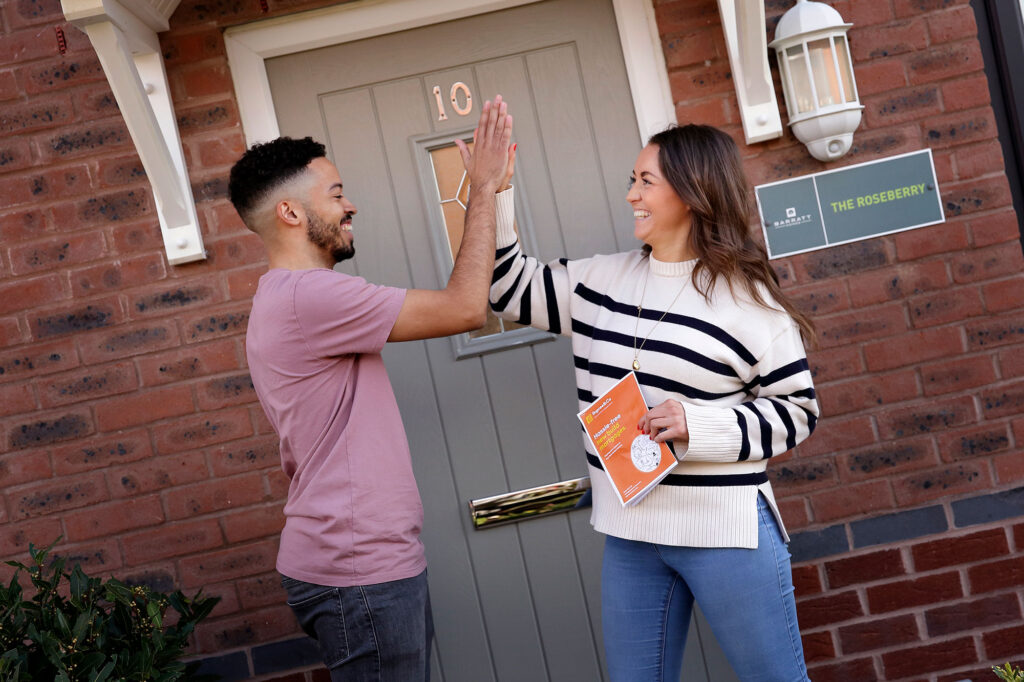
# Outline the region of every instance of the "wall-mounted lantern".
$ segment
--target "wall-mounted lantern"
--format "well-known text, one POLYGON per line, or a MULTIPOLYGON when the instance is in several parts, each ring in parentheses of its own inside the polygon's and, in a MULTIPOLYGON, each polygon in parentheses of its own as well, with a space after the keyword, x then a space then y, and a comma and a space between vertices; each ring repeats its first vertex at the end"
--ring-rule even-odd
POLYGON ((835 9, 823 3, 810 0, 797 0, 796 5, 785 13, 778 22, 774 40, 769 46, 775 49, 791 128, 795 136, 807 146, 812 156, 822 161, 834 160, 845 154, 852 145, 853 133, 860 123, 863 107, 859 102, 846 33, 852 24, 846 23, 835 9))

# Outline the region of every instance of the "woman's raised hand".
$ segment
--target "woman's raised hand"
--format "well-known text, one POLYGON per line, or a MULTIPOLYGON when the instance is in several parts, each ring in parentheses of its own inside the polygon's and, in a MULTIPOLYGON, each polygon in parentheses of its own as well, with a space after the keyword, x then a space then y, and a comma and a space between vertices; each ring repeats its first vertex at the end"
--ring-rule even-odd
POLYGON ((493 103, 489 100, 484 104, 478 124, 473 136, 475 148, 471 151, 461 139, 454 140, 460 152, 472 186, 482 189, 489 188, 494 192, 505 185, 510 175, 510 168, 514 162, 514 150, 509 146, 513 121, 512 116, 507 114, 507 105, 498 94, 493 103))

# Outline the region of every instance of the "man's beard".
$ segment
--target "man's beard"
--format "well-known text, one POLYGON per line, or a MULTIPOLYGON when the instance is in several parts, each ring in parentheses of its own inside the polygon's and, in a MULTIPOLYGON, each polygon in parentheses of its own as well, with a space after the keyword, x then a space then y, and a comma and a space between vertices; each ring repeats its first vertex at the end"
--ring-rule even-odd
MULTIPOLYGON (((322 249, 328 250, 336 264, 354 256, 354 246, 352 242, 345 244, 335 242, 334 235, 339 234, 341 229, 340 225, 330 225, 317 214, 307 209, 306 213, 308 217, 307 234, 311 242, 316 246, 322 249)), ((345 219, 351 220, 352 214, 347 212, 345 219)))

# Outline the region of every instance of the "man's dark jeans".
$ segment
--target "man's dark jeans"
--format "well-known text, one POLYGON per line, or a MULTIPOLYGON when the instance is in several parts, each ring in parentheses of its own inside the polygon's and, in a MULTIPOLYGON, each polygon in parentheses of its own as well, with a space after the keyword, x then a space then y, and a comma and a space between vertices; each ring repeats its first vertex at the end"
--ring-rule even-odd
POLYGON ((313 584, 282 576, 282 585, 288 593, 288 602, 304 631, 318 643, 325 664, 330 671, 332 682, 429 682, 429 660, 433 629, 426 571, 413 578, 364 586, 332 587, 313 584))

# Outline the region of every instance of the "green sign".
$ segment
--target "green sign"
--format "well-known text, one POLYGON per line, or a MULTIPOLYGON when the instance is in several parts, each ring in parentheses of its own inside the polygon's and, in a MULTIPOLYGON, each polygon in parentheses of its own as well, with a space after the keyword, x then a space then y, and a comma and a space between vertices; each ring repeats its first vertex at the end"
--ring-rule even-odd
POLYGON ((783 181, 757 186, 755 190, 769 258, 775 258, 943 222, 944 218, 930 148, 920 151, 783 181))

